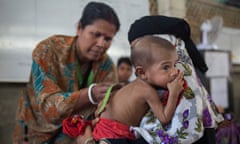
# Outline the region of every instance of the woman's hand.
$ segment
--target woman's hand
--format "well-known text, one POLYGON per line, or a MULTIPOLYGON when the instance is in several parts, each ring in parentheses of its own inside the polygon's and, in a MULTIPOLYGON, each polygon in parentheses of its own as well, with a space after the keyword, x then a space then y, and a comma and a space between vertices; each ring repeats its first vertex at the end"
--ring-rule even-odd
POLYGON ((92 130, 90 126, 87 126, 85 130, 85 133, 82 135, 80 135, 76 138, 77 144, 85 144, 86 141, 90 139, 92 139, 92 130))
POLYGON ((93 98, 95 102, 100 102, 104 97, 107 91, 111 84, 112 86, 112 83, 111 83, 99 83, 97 84, 93 87, 91 93, 92 95, 92 99, 93 98))
POLYGON ((94 127, 97 122, 98 122, 99 118, 97 118, 93 120, 92 121, 92 127, 90 126, 87 126, 85 129, 85 131, 83 135, 79 135, 76 139, 77 144, 89 144, 87 143, 92 144, 96 143, 95 142, 92 135, 92 128, 93 127, 94 127))

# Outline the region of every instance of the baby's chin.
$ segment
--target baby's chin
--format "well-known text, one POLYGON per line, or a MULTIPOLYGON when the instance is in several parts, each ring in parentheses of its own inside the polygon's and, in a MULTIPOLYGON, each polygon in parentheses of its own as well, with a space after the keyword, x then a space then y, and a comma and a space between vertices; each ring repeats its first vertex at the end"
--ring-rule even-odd
POLYGON ((152 85, 155 89, 160 90, 160 89, 167 90, 167 86, 162 86, 152 85))

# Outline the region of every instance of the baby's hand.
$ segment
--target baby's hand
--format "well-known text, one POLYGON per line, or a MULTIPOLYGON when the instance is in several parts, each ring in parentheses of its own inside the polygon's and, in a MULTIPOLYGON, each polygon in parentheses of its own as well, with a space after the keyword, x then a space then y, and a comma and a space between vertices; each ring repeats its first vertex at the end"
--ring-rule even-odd
POLYGON ((184 84, 183 76, 183 72, 179 71, 176 77, 172 82, 168 83, 167 87, 169 91, 169 93, 170 93, 174 96, 178 97, 180 93, 184 90, 183 84, 184 84))

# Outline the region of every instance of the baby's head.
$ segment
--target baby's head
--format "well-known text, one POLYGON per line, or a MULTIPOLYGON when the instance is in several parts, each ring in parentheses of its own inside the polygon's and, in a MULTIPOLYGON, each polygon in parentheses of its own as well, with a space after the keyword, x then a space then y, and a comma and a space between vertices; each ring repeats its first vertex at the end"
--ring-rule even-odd
POLYGON ((176 51, 175 47, 168 41, 162 38, 156 36, 152 36, 148 35, 140 38, 136 40, 135 44, 131 47, 131 59, 135 67, 140 65, 146 68, 153 64, 154 63, 159 60, 167 54, 173 52, 175 53, 176 51))
POLYGON ((178 59, 178 56, 175 47, 168 41, 159 37, 155 36, 152 36, 148 35, 150 36, 145 36, 138 39, 135 42, 132 46, 131 51, 131 59, 136 71, 136 75, 140 78, 146 80, 150 83, 158 86, 165 87, 168 82, 172 81, 175 77, 171 77, 175 69, 175 65, 178 59))

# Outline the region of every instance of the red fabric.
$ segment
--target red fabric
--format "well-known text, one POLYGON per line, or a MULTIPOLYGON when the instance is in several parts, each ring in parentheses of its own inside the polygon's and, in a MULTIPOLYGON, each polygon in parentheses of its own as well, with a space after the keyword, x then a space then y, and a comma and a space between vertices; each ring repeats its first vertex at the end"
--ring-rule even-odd
POLYGON ((129 126, 113 120, 100 118, 94 129, 93 134, 94 139, 98 141, 103 138, 109 138, 114 139, 123 138, 127 138, 133 140, 135 139, 134 133, 130 131, 130 127, 129 126))
MULTIPOLYGON (((188 81, 184 80, 184 84, 183 85, 184 89, 179 95, 177 105, 179 104, 183 96, 184 91, 187 89, 188 85, 187 86, 187 82, 188 81)), ((167 91, 165 92, 164 92, 162 100, 163 105, 166 106, 168 100, 169 92, 167 91)))
POLYGON ((91 126, 91 121, 87 121, 83 120, 80 116, 73 115, 75 116, 72 116, 68 118, 64 119, 62 123, 63 133, 69 136, 74 138, 78 136, 79 135, 80 135, 84 134, 86 126, 89 125, 91 126))

